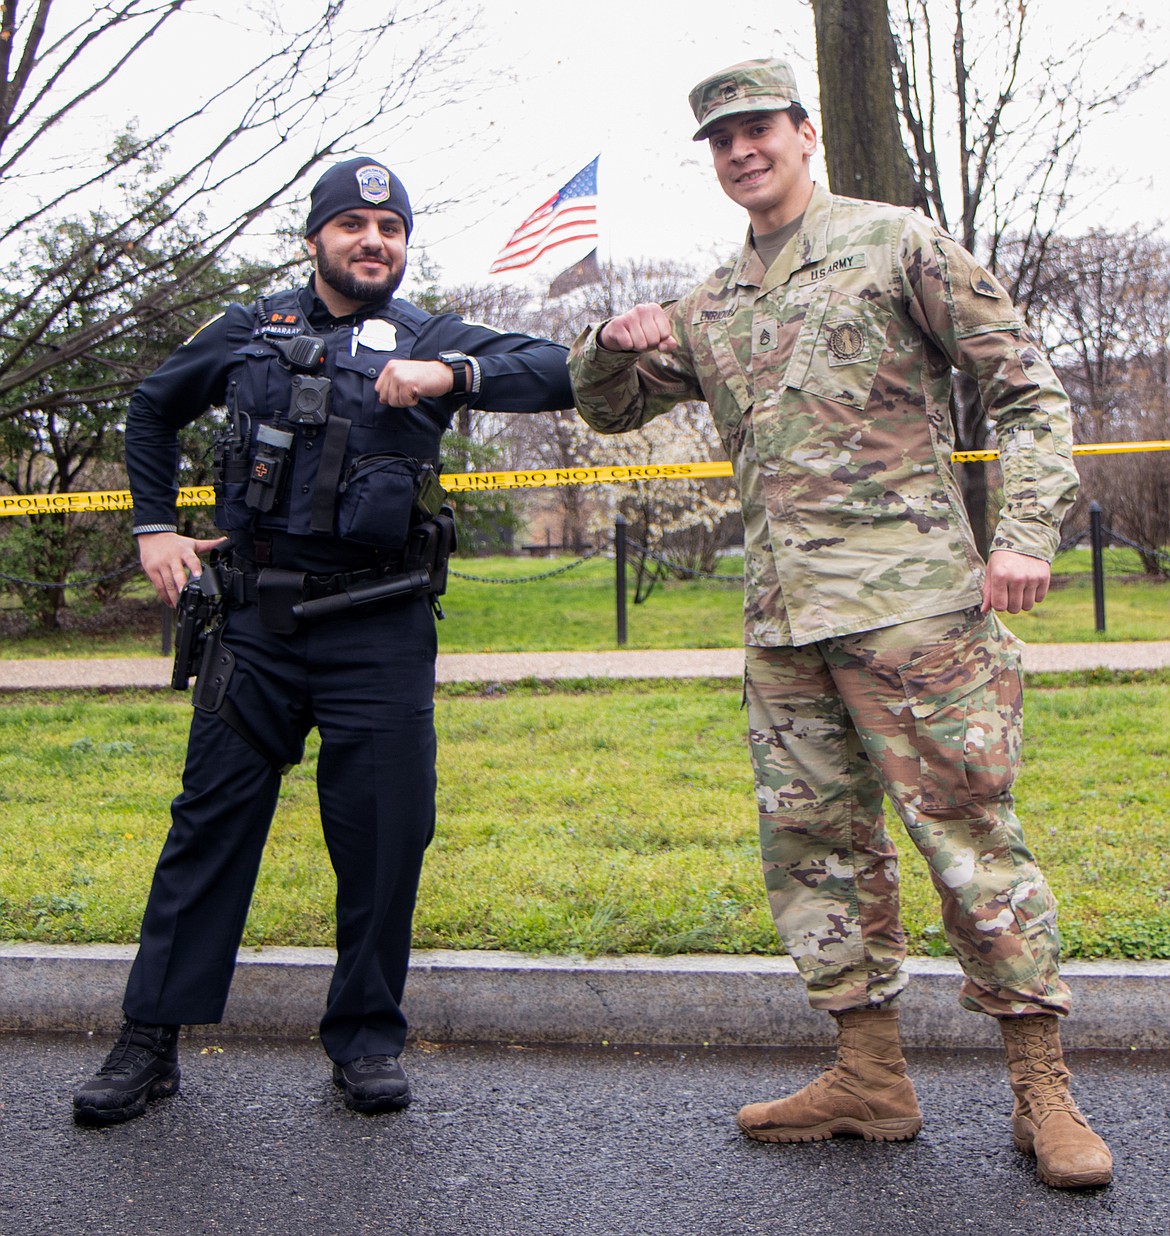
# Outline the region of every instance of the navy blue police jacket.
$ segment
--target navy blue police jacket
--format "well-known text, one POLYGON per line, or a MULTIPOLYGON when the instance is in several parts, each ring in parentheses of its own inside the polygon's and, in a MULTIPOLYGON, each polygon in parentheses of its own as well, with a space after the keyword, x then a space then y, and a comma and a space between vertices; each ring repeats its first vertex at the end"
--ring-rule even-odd
MULTIPOLYGON (((440 441, 458 407, 522 413, 572 408, 573 400, 567 367, 567 349, 550 341, 467 323, 455 314, 432 315, 396 297, 335 319, 309 286, 267 298, 264 322, 254 306, 233 305, 198 331, 134 390, 125 430, 125 452, 137 531, 175 528, 180 429, 214 407, 228 407, 250 431, 254 445, 260 425, 276 423, 295 432, 283 502, 268 514, 247 513, 248 527, 228 526, 222 530, 247 536, 271 531, 320 550, 323 537, 311 535, 312 501, 322 443, 322 433, 285 422, 292 397, 292 372, 275 345, 276 338, 306 330, 325 341, 325 359, 319 375, 331 379, 330 414, 350 421, 345 451, 347 465, 360 456, 392 452, 439 466, 440 441), (378 402, 373 383, 391 359, 435 360, 444 351, 462 352, 476 359, 480 388, 467 394, 428 398, 411 408, 390 408, 378 402)), ((242 522, 238 513, 224 522, 235 526, 242 522)))

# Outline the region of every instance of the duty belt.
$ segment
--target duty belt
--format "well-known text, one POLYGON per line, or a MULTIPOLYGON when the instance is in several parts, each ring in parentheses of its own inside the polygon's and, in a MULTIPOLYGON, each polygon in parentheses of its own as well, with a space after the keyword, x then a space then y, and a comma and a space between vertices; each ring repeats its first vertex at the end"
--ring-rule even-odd
MULTIPOLYGON (((371 568, 328 574, 304 574, 300 600, 311 600, 335 595, 359 583, 370 582, 397 574, 403 568, 400 560, 371 568)), ((259 581, 261 568, 253 565, 241 566, 218 567, 223 594, 231 605, 255 604, 259 599, 259 581)))
POLYGON ((222 593, 229 608, 252 603, 257 605, 262 626, 277 634, 292 634, 301 622, 341 613, 357 605, 393 604, 424 595, 434 597, 435 583, 427 569, 421 567, 407 572, 400 556, 397 562, 383 560, 375 567, 325 574, 312 573, 268 566, 250 571, 252 565, 219 567, 222 593))

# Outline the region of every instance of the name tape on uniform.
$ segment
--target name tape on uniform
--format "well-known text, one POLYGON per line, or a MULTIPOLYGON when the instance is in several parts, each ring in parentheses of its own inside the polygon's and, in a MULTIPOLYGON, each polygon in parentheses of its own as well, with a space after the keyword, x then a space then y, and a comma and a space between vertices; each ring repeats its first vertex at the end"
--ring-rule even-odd
MULTIPOLYGON (((675 464, 578 467, 446 474, 441 477, 443 487, 452 495, 508 489, 555 487, 569 485, 725 477, 733 475, 730 462, 716 461, 675 464)), ((129 490, 116 491, 55 493, 28 495, 0 495, 0 516, 124 510, 133 508, 129 490)), ((1102 454, 1170 450, 1170 440, 1094 444, 1073 447, 1073 455, 1102 454)), ((184 507, 215 505, 213 486, 180 488, 177 505, 184 507)), ((1000 452, 993 450, 952 452, 952 462, 975 462, 997 459, 1000 452)))

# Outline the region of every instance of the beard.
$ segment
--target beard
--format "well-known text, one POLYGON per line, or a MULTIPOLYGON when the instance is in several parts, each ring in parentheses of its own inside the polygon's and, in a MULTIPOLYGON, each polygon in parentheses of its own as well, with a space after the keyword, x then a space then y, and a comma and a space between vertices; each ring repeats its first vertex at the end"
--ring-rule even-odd
POLYGON ((404 268, 396 271, 388 266, 383 277, 371 279, 358 277, 346 264, 335 261, 326 246, 318 238, 316 258, 316 274, 340 295, 350 300, 364 304, 370 304, 382 301, 392 295, 399 287, 404 276, 404 268))

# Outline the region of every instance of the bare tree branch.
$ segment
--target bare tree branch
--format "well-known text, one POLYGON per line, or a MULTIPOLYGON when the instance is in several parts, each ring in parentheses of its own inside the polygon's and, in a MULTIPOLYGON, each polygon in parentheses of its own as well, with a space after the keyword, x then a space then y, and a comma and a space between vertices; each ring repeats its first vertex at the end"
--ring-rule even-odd
MULTIPOLYGON (((353 0, 334 0, 304 28, 284 29, 274 9, 269 28, 272 40, 259 63, 210 91, 205 99, 143 137, 128 132, 100 166, 57 184, 50 194, 0 223, 0 252, 10 252, 30 228, 136 168, 159 167, 180 139, 187 152, 178 169, 156 182, 125 212, 93 216, 93 235, 86 250, 65 251, 59 260, 19 279, 0 307, 0 334, 11 337, 13 323, 21 322, 21 336, 0 354, 0 399, 51 369, 86 354, 133 323, 155 321, 163 305, 181 298, 184 285, 198 280, 323 157, 343 152, 403 108, 421 106, 452 85, 443 72, 455 68, 468 23, 448 20, 449 0, 402 1, 373 24, 352 21, 353 0), (70 309, 126 293, 118 311, 78 329, 61 331, 70 309), (378 55, 390 66, 376 95, 356 100, 366 63, 378 55), (231 112, 231 123, 191 148, 187 134, 206 127, 208 113, 231 112), (158 246, 156 242, 182 218, 199 222, 184 246, 158 246), (147 255, 155 247, 158 255, 141 263, 120 264, 118 255, 131 249, 147 255), (257 167, 277 169, 264 191, 255 190, 257 167), (417 42, 401 36, 415 24, 421 28, 417 42)), ((164 24, 184 10, 196 11, 199 0, 124 0, 100 7, 51 39, 46 32, 59 0, 39 0, 34 19, 26 23, 20 71, 4 83, 7 151, 1 142, 0 182, 29 181, 39 151, 52 141, 66 118, 146 52, 164 24), (101 47, 111 49, 136 25, 128 42, 98 75, 86 76, 101 47), (46 112, 41 105, 53 89, 54 107, 46 112)), ((5 8, 5 19, 17 33, 17 16, 5 8)))

